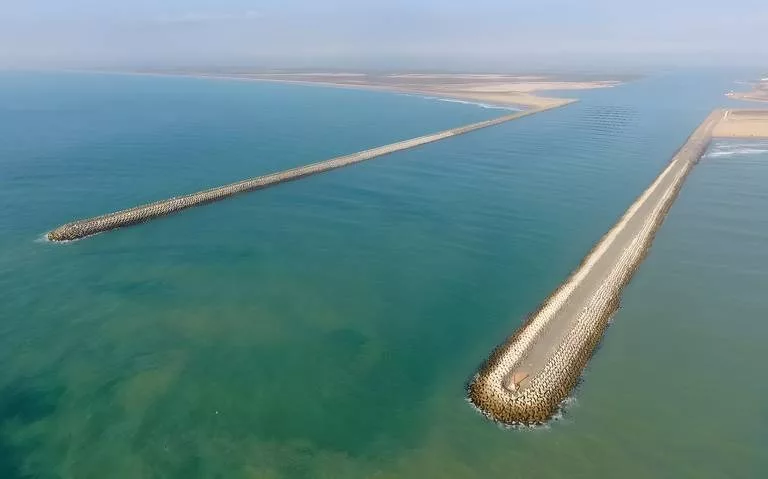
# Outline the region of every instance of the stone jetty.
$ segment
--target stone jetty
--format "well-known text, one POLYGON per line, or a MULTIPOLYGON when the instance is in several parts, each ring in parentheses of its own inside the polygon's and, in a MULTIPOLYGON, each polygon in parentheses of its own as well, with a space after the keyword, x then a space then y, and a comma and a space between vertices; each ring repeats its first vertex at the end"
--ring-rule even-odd
POLYGON ((253 178, 187 195, 176 197, 62 225, 47 233, 47 238, 51 241, 67 241, 79 239, 110 230, 140 223, 175 213, 185 209, 225 199, 235 195, 260 189, 350 165, 396 152, 413 148, 477 130, 485 128, 572 103, 575 100, 564 100, 559 104, 517 112, 494 119, 480 122, 379 147, 332 159, 253 178))
POLYGON ((717 109, 705 119, 673 157, 670 163, 587 255, 579 266, 540 306, 513 335, 495 349, 470 382, 467 389, 469 400, 490 419, 508 425, 538 425, 551 418, 575 385, 617 308, 622 291, 643 259, 687 175, 705 152, 711 140, 713 130, 728 113, 717 109))

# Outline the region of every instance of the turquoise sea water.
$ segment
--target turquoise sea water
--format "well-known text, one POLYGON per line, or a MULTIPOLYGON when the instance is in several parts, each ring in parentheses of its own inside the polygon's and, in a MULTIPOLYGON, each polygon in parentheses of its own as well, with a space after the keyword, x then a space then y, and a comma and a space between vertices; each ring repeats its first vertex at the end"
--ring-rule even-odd
POLYGON ((505 430, 487 421, 464 402, 464 385, 486 355, 559 283, 650 181, 712 107, 722 105, 735 77, 709 73, 661 74, 612 89, 583 92, 578 104, 152 222, 61 246, 39 241, 45 231, 63 222, 500 115, 497 110, 391 94, 283 85, 136 76, 3 73, 0 82, 0 478, 208 477, 295 478, 655 477, 758 478, 768 472, 768 385, 765 381, 768 291, 768 144, 755 142, 718 141, 691 175, 645 262, 624 296, 623 305, 562 419, 541 430, 505 430))

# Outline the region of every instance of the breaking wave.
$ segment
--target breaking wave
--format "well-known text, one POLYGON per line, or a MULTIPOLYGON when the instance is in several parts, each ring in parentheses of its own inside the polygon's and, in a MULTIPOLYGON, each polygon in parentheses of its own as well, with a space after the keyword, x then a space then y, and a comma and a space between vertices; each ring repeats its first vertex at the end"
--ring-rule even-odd
POLYGON ((714 143, 705 156, 709 158, 717 158, 735 156, 742 156, 768 154, 768 141, 755 141, 751 142, 744 142, 732 143, 728 142, 714 143))
POLYGON ((407 96, 415 97, 428 100, 439 101, 451 103, 456 103, 476 106, 487 109, 493 109, 513 111, 523 111, 523 109, 507 105, 497 105, 474 101, 440 97, 420 95, 404 94, 407 96))

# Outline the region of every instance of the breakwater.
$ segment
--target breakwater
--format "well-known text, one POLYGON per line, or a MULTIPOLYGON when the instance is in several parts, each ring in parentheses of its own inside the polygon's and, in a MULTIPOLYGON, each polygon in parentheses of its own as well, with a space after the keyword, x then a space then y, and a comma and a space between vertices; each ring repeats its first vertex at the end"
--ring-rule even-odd
POLYGON ((95 217, 76 221, 62 225, 47 233, 47 238, 52 241, 67 241, 79 239, 110 230, 140 223, 172 214, 192 207, 199 206, 231 197, 243 193, 265 188, 270 186, 324 172, 416 147, 503 123, 547 110, 570 104, 573 100, 563 100, 562 104, 518 112, 497 118, 439 132, 327 160, 248 179, 234 183, 143 205, 95 217))
POLYGON ((618 308, 621 292, 643 259, 687 175, 709 145, 713 129, 723 118, 724 112, 717 110, 709 115, 676 153, 668 165, 653 182, 635 201, 614 226, 603 236, 566 280, 533 312, 516 332, 494 350, 469 383, 467 390, 469 400, 490 419, 506 424, 540 424, 550 419, 575 385, 605 330, 611 317, 618 308))

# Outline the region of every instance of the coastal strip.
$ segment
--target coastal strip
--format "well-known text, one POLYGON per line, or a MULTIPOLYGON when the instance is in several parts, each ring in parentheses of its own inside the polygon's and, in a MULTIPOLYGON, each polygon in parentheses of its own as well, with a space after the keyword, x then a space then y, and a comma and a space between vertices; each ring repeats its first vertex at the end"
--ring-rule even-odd
POLYGON ((702 122, 650 186, 636 200, 619 220, 600 240, 571 274, 539 307, 512 336, 494 350, 467 386, 468 400, 490 419, 508 425, 539 425, 552 417, 573 388, 602 336, 612 316, 618 308, 622 291, 643 259, 687 175, 707 149, 715 128, 727 114, 722 110, 715 110, 702 122))
POLYGON ((713 137, 728 138, 751 139, 763 139, 768 138, 768 110, 762 109, 733 109, 726 111, 722 120, 715 128, 713 132, 713 137))
POLYGON ((596 77, 592 75, 573 75, 563 76, 541 75, 440 73, 332 72, 229 71, 159 70, 144 70, 120 73, 159 76, 182 76, 215 80, 271 82, 288 84, 391 92, 473 102, 487 105, 535 108, 561 105, 563 98, 544 96, 547 92, 554 91, 578 90, 613 87, 636 77, 629 75, 612 75, 596 77))
POLYGON ((752 84, 752 90, 744 92, 737 92, 731 91, 725 95, 735 100, 762 102, 768 102, 768 76, 764 76, 762 78, 752 84))
POLYGON ((126 226, 133 225, 172 214, 192 207, 199 206, 231 197, 235 195, 260 189, 281 183, 295 180, 397 152, 417 147, 499 124, 569 104, 575 101, 563 99, 559 104, 525 110, 493 119, 443 131, 327 160, 248 179, 234 183, 143 205, 95 217, 76 221, 62 225, 47 233, 46 237, 51 241, 68 241, 80 239, 103 232, 126 226))

